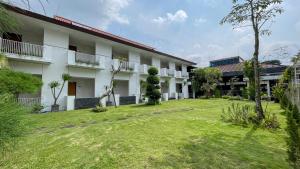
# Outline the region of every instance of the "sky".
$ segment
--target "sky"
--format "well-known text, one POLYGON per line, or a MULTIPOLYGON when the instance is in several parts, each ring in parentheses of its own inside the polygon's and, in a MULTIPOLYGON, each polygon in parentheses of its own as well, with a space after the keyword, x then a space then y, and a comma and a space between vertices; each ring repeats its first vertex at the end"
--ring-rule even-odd
MULTIPOLYGON (((253 31, 249 28, 232 29, 230 24, 220 25, 220 20, 229 13, 232 5, 232 0, 54 0, 42 1, 45 11, 37 0, 30 0, 31 6, 30 10, 49 16, 58 15, 87 25, 92 26, 123 37, 154 47, 158 50, 172 54, 176 56, 196 62, 200 66, 208 66, 210 60, 218 59, 227 57, 240 56, 245 59, 251 58, 254 48, 253 31)), ((300 50, 300 0, 285 0, 282 4, 284 13, 276 17, 275 21, 270 28, 273 33, 269 36, 265 36, 261 37, 260 60, 280 59, 283 64, 289 64, 290 58, 300 50)), ((28 8, 22 2, 22 0, 10 0, 10 2, 22 7, 28 8)))

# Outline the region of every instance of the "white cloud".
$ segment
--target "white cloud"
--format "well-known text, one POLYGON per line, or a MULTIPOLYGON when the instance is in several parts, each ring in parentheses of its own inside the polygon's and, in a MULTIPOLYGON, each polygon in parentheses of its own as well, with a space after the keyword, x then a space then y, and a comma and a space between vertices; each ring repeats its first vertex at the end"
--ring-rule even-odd
POLYGON ((194 24, 197 26, 206 22, 207 22, 207 19, 203 18, 197 18, 196 20, 195 18, 194 24))
POLYGON ((120 13, 122 9, 126 8, 129 4, 131 0, 100 0, 99 3, 100 3, 99 6, 98 11, 100 14, 100 18, 99 18, 101 21, 99 26, 105 29, 113 22, 116 22, 122 24, 128 24, 130 23, 128 18, 124 16, 120 13))
POLYGON ((171 13, 167 13, 165 17, 160 17, 153 19, 153 22, 160 24, 166 23, 179 22, 184 22, 188 17, 187 13, 183 10, 178 10, 177 12, 173 14, 171 13))

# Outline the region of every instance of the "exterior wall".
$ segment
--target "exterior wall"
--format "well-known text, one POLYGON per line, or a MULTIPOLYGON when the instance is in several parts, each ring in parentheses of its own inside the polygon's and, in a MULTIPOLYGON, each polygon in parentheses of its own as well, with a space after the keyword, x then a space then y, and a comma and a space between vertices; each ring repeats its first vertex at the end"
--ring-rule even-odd
MULTIPOLYGON (((105 86, 110 85, 113 47, 111 43, 100 39, 95 39, 95 44, 90 43, 87 45, 81 43, 74 40, 74 38, 70 41, 70 34, 51 26, 51 28, 44 28, 42 35, 37 35, 33 32, 23 33, 23 41, 37 44, 44 45, 44 50, 43 57, 45 56, 52 59, 46 64, 40 62, 36 63, 12 60, 8 60, 12 69, 37 75, 41 75, 43 83, 41 91, 41 103, 46 107, 45 111, 49 111, 54 101, 49 84, 50 82, 55 81, 62 83, 61 77, 63 73, 68 73, 72 76, 71 82, 77 82, 77 98, 85 98, 98 97, 105 92, 105 86), (69 44, 77 46, 78 51, 93 54, 100 57, 100 62, 105 64, 104 69, 98 69, 79 67, 71 67, 68 63, 69 44)), ((140 80, 143 79, 145 80, 147 76, 134 71, 135 72, 121 72, 116 75, 116 79, 120 82, 117 86, 115 93, 121 96, 136 96, 136 103, 138 103, 140 94, 140 80)), ((149 56, 141 62, 141 54, 130 48, 128 48, 128 61, 135 64, 135 66, 139 71, 138 66, 142 63, 147 63, 160 69, 162 67, 166 67, 171 70, 175 70, 175 63, 166 59, 165 59, 163 64, 159 56, 149 56)), ((165 77, 161 79, 162 83, 165 78, 169 79, 169 88, 162 89, 162 91, 168 93, 170 97, 175 97, 176 89, 176 83, 183 83, 183 78, 180 79, 173 77, 165 77)), ((67 98, 68 94, 68 85, 66 83, 58 101, 61 110, 67 109, 67 101, 71 102, 75 98, 67 98)), ((188 98, 188 89, 187 85, 183 85, 183 89, 184 97, 188 98)), ((182 72, 187 71, 186 65, 182 65, 182 72)), ((103 99, 102 102, 104 106, 107 99, 103 99)))
MULTIPOLYGON (((176 92, 176 81, 174 77, 171 77, 169 81, 170 85, 169 83, 169 95, 170 97, 174 97, 176 95, 174 95, 176 92)), ((173 62, 169 62, 169 69, 171 70, 175 70, 175 63, 173 62)))
POLYGON ((76 82, 76 98, 93 98, 95 94, 94 90, 95 88, 95 84, 94 79, 77 78, 73 78, 69 81, 72 82, 76 82))
MULTIPOLYGON (((47 106, 45 110, 50 110, 50 106, 52 105, 54 100, 50 89, 48 84, 52 81, 56 80, 61 82, 61 77, 63 73, 68 73, 67 66, 66 68, 67 60, 67 55, 68 41, 69 37, 68 34, 60 32, 56 30, 45 29, 44 32, 44 45, 49 47, 53 49, 52 50, 48 50, 44 52, 52 52, 47 54, 52 56, 52 64, 48 65, 45 65, 45 69, 43 69, 43 74, 42 78, 43 82, 42 93, 42 104, 47 106)), ((61 95, 62 96, 58 99, 58 103, 61 107, 61 109, 65 109, 65 101, 64 96, 67 96, 67 87, 65 87, 62 92, 61 95)))

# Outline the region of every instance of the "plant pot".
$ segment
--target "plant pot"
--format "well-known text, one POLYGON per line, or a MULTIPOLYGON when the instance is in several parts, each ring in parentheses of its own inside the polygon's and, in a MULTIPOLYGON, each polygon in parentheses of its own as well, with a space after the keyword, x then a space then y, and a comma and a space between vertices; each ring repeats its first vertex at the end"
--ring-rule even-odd
POLYGON ((52 105, 51 108, 51 112, 58 112, 59 110, 59 105, 55 104, 57 105, 52 105))

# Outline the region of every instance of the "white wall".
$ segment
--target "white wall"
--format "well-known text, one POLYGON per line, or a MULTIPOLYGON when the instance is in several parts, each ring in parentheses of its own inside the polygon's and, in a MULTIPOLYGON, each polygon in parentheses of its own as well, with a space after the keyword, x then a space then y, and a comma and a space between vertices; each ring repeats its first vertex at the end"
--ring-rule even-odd
MULTIPOLYGON (((67 55, 68 41, 69 37, 68 34, 60 32, 56 30, 45 29, 44 32, 44 44, 45 46, 49 46, 53 49, 52 50, 48 50, 45 52, 52 52, 50 53, 51 54, 47 53, 52 56, 52 62, 51 64, 47 66, 47 68, 43 70, 43 74, 42 79, 44 84, 42 88, 42 104, 48 106, 45 110, 50 110, 50 104, 51 106, 53 103, 53 97, 50 88, 48 84, 52 81, 58 81, 62 83, 61 77, 63 73, 68 73, 67 66, 66 68, 67 62, 67 55)), ((65 87, 62 92, 60 97, 58 100, 58 104, 60 105, 60 109, 65 109, 65 96, 67 96, 67 87, 65 87)))
MULTIPOLYGON (((175 92, 176 94, 176 81, 174 77, 171 77, 169 81, 170 85, 169 83, 169 96, 172 96, 175 92)), ((169 69, 171 70, 175 70, 175 63, 173 62, 169 62, 169 69)))
POLYGON ((69 81, 72 82, 76 82, 76 98, 93 98, 95 94, 95 84, 94 79, 77 78, 73 78, 69 81))
MULTIPOLYGON (((109 85, 110 84, 111 76, 111 64, 112 66, 111 60, 112 52, 112 48, 111 46, 100 42, 96 42, 96 55, 98 55, 104 58, 103 60, 105 63, 105 69, 103 70, 99 70, 95 72, 95 97, 98 97, 102 95, 105 91, 105 86, 109 85)), ((103 99, 102 102, 103 105, 107 104, 106 103, 106 99, 103 99)))
POLYGON ((129 87, 129 81, 122 80, 118 80, 116 81, 117 85, 116 83, 116 88, 114 90, 115 94, 119 94, 121 96, 129 96, 129 91, 128 93, 129 87))
POLYGON ((49 66, 40 64, 36 63, 33 63, 17 61, 9 60, 9 64, 11 68, 17 71, 33 74, 41 75, 44 69, 48 69, 46 68, 49 66))

